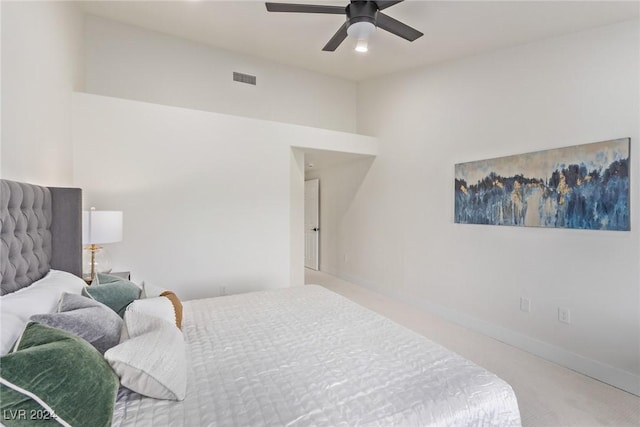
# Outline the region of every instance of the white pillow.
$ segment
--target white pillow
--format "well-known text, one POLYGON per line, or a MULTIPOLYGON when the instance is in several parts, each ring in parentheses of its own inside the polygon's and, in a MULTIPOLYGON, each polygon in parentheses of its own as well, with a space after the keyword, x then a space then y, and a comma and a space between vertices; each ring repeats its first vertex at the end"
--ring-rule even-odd
POLYGON ((185 344, 182 333, 178 328, 159 318, 134 311, 126 310, 124 317, 124 323, 129 339, 105 352, 104 357, 119 376, 122 385, 140 394, 158 399, 177 400, 184 400, 186 393, 187 377, 185 344))
POLYGON ((86 284, 84 280, 70 273, 51 269, 46 276, 27 287, 0 297, 1 326, 0 331, 0 354, 7 354, 11 349, 31 316, 37 314, 46 314, 56 312, 61 295, 65 292, 79 295, 86 284))
POLYGON ((0 335, 1 343, 0 341, 2 355, 9 353, 20 336, 25 326, 25 322, 13 313, 5 313, 4 307, 0 305, 1 317, 0 335))
POLYGON ((133 311, 160 318, 170 323, 175 326, 177 326, 176 314, 172 303, 167 297, 150 297, 152 298, 139 299, 134 301, 126 307, 126 311, 133 311))
POLYGON ((161 295, 163 293, 167 291, 167 289, 162 288, 149 283, 143 281, 142 284, 142 291, 141 298, 148 298, 157 297, 161 295))

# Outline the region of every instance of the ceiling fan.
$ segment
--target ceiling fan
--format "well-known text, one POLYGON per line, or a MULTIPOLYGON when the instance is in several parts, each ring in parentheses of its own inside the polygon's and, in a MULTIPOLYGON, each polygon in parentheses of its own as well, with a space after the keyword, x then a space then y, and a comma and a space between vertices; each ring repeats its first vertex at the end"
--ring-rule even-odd
POLYGON ((385 9, 399 3, 404 0, 392 0, 386 1, 380 0, 352 1, 346 7, 336 6, 278 3, 266 2, 267 11, 274 12, 312 13, 333 14, 346 14, 346 21, 324 47, 322 51, 334 51, 349 35, 357 39, 356 50, 365 53, 368 49, 368 41, 369 37, 376 27, 380 28, 412 42, 423 35, 423 33, 381 12, 385 9))

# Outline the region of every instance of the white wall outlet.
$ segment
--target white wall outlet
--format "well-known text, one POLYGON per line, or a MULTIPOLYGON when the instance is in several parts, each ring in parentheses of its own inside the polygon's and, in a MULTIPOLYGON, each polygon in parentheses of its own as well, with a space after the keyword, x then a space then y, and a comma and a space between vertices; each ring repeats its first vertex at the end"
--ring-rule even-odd
POLYGON ((343 259, 344 263, 347 263, 348 261, 348 254, 345 252, 343 255, 343 259))
POLYGON ((531 303, 530 299, 523 297, 521 297, 520 300, 520 310, 527 313, 531 311, 531 303))
POLYGON ((227 286, 225 285, 220 285, 219 290, 219 294, 220 296, 224 296, 227 295, 227 286))
POLYGON ((563 323, 569 324, 571 323, 570 314, 570 308, 560 307, 558 309, 558 320, 563 323))

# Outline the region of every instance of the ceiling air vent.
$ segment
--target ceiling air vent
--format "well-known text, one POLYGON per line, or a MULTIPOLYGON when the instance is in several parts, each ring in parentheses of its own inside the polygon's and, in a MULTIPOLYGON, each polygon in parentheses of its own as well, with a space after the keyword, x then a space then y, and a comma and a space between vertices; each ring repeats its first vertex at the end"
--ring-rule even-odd
POLYGON ((256 85, 256 76, 250 75, 237 72, 233 72, 233 79, 234 81, 253 85, 256 85))

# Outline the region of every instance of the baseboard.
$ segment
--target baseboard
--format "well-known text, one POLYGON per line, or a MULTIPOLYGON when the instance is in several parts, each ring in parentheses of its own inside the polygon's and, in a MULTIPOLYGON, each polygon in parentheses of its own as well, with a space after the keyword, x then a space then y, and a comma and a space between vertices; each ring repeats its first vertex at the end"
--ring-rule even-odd
POLYGON ((390 291, 373 282, 335 271, 325 271, 343 279, 417 308, 437 315, 447 320, 520 349, 577 372, 638 396, 640 396, 640 376, 612 366, 580 355, 548 343, 471 316, 464 313, 434 304, 424 300, 420 301, 404 293, 390 291))
POLYGON ((332 266, 328 265, 324 265, 321 263, 319 271, 338 277, 340 277, 338 269, 332 266))

